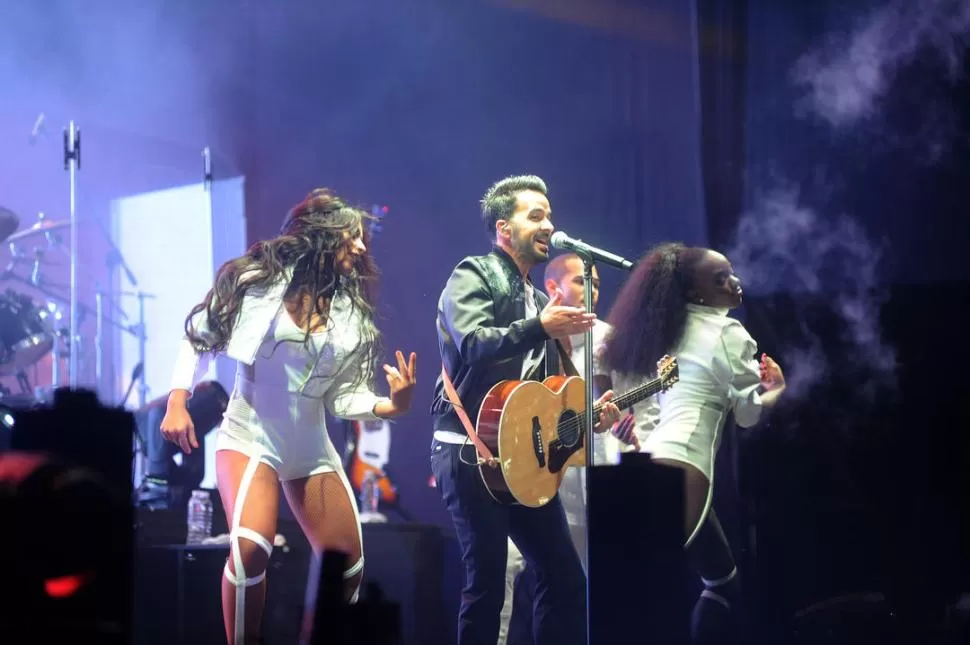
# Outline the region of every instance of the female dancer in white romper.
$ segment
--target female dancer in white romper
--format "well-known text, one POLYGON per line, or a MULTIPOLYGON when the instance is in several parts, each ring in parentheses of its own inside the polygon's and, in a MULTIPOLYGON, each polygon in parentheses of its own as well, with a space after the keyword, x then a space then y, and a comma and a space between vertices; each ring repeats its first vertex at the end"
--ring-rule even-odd
POLYGON ((726 315, 741 304, 742 287, 728 260, 717 252, 670 243, 658 246, 646 254, 619 293, 607 320, 615 327, 602 358, 614 374, 614 387, 623 392, 651 377, 657 358, 668 353, 677 357, 680 381, 657 399, 659 404, 638 406, 636 413, 641 451, 650 453, 655 461, 685 470, 685 547, 692 565, 707 587, 695 605, 692 629, 694 642, 716 641, 729 626, 729 610, 739 593, 736 567, 728 544, 711 505, 715 461, 726 416, 733 411, 737 425, 748 428, 758 422, 762 408, 774 406, 785 386, 782 369, 765 354, 759 363, 756 359, 757 345, 740 322, 726 315))
POLYGON ((230 556, 225 567, 222 590, 225 627, 230 645, 258 642, 265 594, 265 574, 276 531, 280 485, 316 556, 328 548, 346 552, 352 565, 345 573, 348 599, 355 600, 363 569, 360 522, 350 486, 326 427, 326 411, 339 418, 364 420, 396 417, 409 410, 415 382, 415 356, 396 352, 397 366, 383 365, 391 394, 383 399, 373 392, 374 369, 379 351, 379 333, 373 322, 372 284, 377 273, 366 247, 365 212, 349 207, 325 189, 317 189, 289 212, 278 237, 255 244, 243 255, 221 266, 213 287, 186 319, 186 336, 178 357, 162 433, 187 453, 199 446, 185 405, 199 373, 200 357, 222 352, 238 362, 235 386, 217 436, 217 480, 230 528, 230 556))

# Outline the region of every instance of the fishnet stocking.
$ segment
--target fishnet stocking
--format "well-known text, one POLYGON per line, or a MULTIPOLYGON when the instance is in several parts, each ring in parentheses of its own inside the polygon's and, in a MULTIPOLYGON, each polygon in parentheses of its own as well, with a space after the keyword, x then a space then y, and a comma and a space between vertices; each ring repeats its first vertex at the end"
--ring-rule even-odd
MULTIPOLYGON (((359 523, 355 503, 350 493, 349 486, 337 472, 327 472, 300 479, 283 482, 285 495, 316 556, 327 550, 340 550, 348 555, 348 566, 353 569, 362 558, 359 523)), ((359 570, 347 579, 346 596, 349 601, 353 598, 364 574, 359 570)))

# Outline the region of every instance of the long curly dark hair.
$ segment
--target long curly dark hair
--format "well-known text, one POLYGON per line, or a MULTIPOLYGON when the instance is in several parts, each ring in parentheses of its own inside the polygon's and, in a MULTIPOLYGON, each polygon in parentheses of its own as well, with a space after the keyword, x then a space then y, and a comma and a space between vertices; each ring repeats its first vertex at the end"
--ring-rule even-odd
POLYGON ((602 359, 611 369, 622 374, 653 374, 656 370, 656 361, 674 349, 681 339, 686 324, 688 297, 696 265, 705 257, 706 249, 685 246, 681 243, 667 242, 655 246, 644 255, 621 289, 606 319, 613 328, 602 359))
MULTIPOLYGON (((244 296, 251 290, 263 290, 283 279, 290 268, 294 273, 284 295, 286 300, 309 296, 315 313, 323 319, 327 317, 326 305, 339 293, 346 294, 358 316, 363 347, 374 363, 379 352, 380 334, 374 322, 378 270, 369 251, 358 256, 352 275, 341 275, 335 269, 335 252, 350 239, 362 234, 365 245, 369 245, 370 233, 367 223, 372 217, 364 211, 347 205, 327 188, 314 190, 288 213, 277 237, 253 244, 244 255, 226 262, 218 270, 214 284, 203 300, 192 309, 185 321, 185 334, 198 352, 218 353, 225 350, 240 313, 244 296), (203 333, 196 331, 193 321, 202 311, 206 314, 207 330, 203 333)), ((309 347, 311 332, 308 328, 304 341, 309 347)))

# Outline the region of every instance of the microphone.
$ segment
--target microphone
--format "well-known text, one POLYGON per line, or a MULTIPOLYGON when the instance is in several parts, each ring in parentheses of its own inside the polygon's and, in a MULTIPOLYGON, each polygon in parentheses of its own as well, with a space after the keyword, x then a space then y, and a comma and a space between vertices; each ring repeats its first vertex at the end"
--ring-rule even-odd
POLYGON ((632 262, 619 256, 604 250, 587 244, 580 240, 571 238, 565 233, 561 231, 557 231, 552 234, 550 241, 552 246, 559 249, 572 251, 578 254, 614 267, 630 271, 634 266, 632 262))

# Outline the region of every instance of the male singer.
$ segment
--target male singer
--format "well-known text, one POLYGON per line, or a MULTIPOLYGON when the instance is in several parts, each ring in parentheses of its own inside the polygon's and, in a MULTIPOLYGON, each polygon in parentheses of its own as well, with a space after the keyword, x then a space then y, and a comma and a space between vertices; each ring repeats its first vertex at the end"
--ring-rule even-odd
MULTIPOLYGON (((449 400, 442 377, 438 376, 432 406, 434 437, 431 449, 431 466, 442 498, 453 519, 466 571, 458 628, 458 645, 496 645, 503 601, 508 538, 512 538, 537 573, 534 632, 537 645, 580 645, 586 642, 585 578, 580 560, 572 542, 559 495, 538 509, 496 502, 484 487, 478 471, 479 452, 456 411, 456 404, 462 406, 470 419, 476 419, 484 396, 498 381, 512 379, 540 380, 561 372, 556 341, 590 330, 596 317, 579 307, 561 305, 561 294, 549 299, 534 287, 527 273, 535 266, 548 260, 550 240, 554 227, 545 183, 536 176, 513 176, 495 183, 482 199, 482 218, 495 247, 489 255, 466 257, 452 270, 438 303, 437 330, 442 363, 460 401, 449 400)), ((597 432, 610 427, 620 418, 618 408, 609 402, 613 392, 606 392, 595 404, 604 404, 597 432)))

